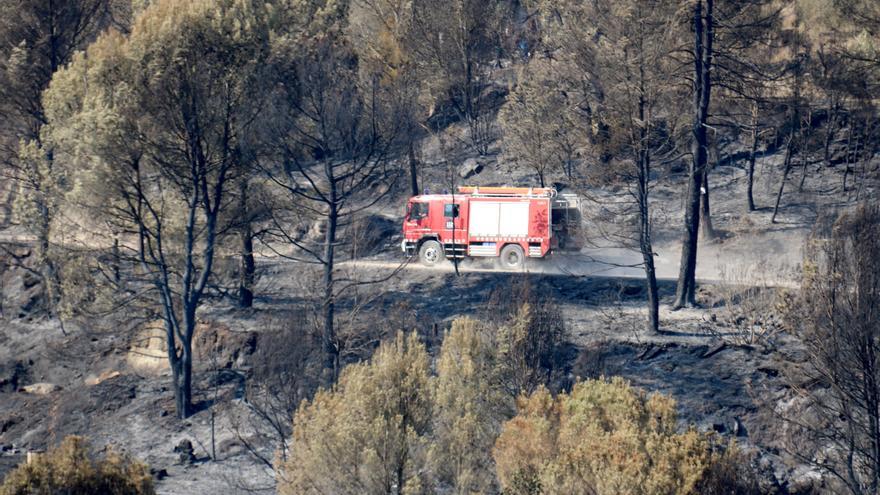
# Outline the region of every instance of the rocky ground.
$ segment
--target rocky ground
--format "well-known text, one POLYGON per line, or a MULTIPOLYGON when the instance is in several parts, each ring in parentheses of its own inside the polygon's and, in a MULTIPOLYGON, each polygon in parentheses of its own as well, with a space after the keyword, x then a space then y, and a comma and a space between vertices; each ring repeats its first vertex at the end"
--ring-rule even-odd
MULTIPOLYGON (((778 223, 770 224, 770 208, 781 173, 779 154, 761 159, 755 188, 760 210, 747 215, 744 206, 744 171, 740 162, 716 169, 712 176, 713 221, 720 237, 701 244, 698 266, 700 309, 670 311, 678 260, 683 176, 678 172, 659 176, 654 189, 658 271, 661 282, 661 335, 644 331, 643 292, 637 254, 600 242, 578 254, 558 257, 528 267, 527 273, 499 273, 487 262, 465 262, 457 273, 452 265, 431 269, 413 265, 401 268, 396 225, 403 211, 403 190, 378 206, 385 218, 377 220, 386 235, 375 242, 372 256, 345 263, 342 269, 358 277, 388 280, 363 290, 351 304, 363 309, 363 319, 384 318, 388 325, 419 331, 432 346, 450 319, 465 314, 481 316, 492 293, 523 279, 561 306, 575 354, 570 364, 571 378, 619 374, 648 389, 671 394, 678 401, 682 423, 733 437, 751 454, 769 491, 796 492, 823 485, 818 474, 789 455, 790 441, 778 412, 790 403, 797 362, 803 359, 797 340, 787 333, 777 308, 797 285, 803 243, 818 215, 853 203, 855 193, 841 194, 838 167, 810 174, 801 193, 796 180, 788 186, 778 223)), ((70 323, 63 328, 40 312, 40 287, 32 251, 20 237, 8 237, 0 259, 2 318, 0 322, 0 477, 32 450, 44 449, 69 434, 87 435, 97 446, 112 444, 146 461, 155 471, 159 493, 199 493, 272 492, 273 471, 259 458, 271 461, 280 444, 244 421, 252 411, 244 399, 243 384, 259 358, 257 350, 265 332, 299 312, 308 313, 307 295, 313 290, 309 267, 265 254, 258 261, 261 276, 255 308, 241 312, 222 299, 210 303, 200 314, 196 395, 199 411, 186 421, 175 418, 168 374, 152 322, 125 320, 124 315, 70 323)), ((484 184, 527 184, 534 181, 525 171, 510 168, 497 156, 488 160, 473 159, 454 171, 457 181, 484 184)), ((449 166, 436 159, 444 150, 427 142, 427 188, 443 188, 449 166)), ((873 183, 866 185, 861 197, 874 197, 873 183)), ((461 164, 468 158, 456 156, 448 161, 461 164)), ((8 190, 0 198, 10 205, 8 190)))

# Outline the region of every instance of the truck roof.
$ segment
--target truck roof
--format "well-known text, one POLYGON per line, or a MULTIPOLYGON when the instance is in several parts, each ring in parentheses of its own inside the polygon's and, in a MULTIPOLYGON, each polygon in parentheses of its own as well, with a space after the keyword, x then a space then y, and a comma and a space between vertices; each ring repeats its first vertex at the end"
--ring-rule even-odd
POLYGON ((460 197, 465 196, 469 197, 492 198, 526 198, 530 199, 541 198, 552 198, 557 195, 556 190, 552 188, 526 187, 466 186, 461 186, 456 194, 445 193, 443 194, 428 194, 416 196, 411 199, 431 201, 429 200, 450 200, 455 196, 460 197))

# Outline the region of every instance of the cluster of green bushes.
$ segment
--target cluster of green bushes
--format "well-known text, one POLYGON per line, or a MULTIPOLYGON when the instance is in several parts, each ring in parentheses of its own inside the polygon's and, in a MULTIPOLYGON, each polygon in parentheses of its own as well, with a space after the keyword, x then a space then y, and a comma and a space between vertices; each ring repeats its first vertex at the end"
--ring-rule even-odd
POLYGON ((496 331, 471 318, 455 319, 434 361, 416 335, 399 334, 395 340, 383 344, 369 362, 346 367, 334 389, 319 391, 313 400, 303 402, 296 413, 289 457, 279 461, 278 484, 280 494, 464 493, 549 494, 604 494, 713 493, 713 487, 725 486, 744 494, 753 491, 753 483, 730 465, 739 462, 735 446, 720 446, 711 435, 677 427, 675 400, 660 394, 647 394, 619 378, 578 381, 569 392, 551 393, 543 383, 516 398, 507 391, 528 364, 522 344, 527 333, 517 330, 528 327, 531 310, 526 305, 506 327, 496 331))

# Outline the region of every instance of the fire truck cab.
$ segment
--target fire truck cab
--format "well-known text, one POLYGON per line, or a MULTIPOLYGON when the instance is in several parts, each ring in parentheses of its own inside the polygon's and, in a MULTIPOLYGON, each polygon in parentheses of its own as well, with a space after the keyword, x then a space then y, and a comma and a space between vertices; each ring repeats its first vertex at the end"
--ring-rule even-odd
POLYGON ((552 188, 474 187, 461 187, 456 194, 428 194, 412 197, 408 202, 403 225, 403 240, 401 246, 403 252, 410 256, 418 255, 423 265, 434 265, 444 258, 452 260, 467 257, 498 257, 502 268, 517 269, 524 266, 528 258, 541 258, 571 243, 573 226, 580 223, 577 198, 573 195, 560 195, 552 188))

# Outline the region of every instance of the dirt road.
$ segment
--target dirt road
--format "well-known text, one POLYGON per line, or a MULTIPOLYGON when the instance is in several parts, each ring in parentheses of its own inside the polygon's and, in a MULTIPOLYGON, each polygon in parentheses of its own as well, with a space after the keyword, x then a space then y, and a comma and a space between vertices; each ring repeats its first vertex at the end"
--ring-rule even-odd
MULTIPOLYGON (((802 247, 807 231, 802 228, 788 231, 771 232, 745 239, 730 239, 701 244, 698 252, 697 277, 701 283, 725 283, 740 285, 795 287, 799 285, 798 269, 802 255, 802 247)), ((607 247, 583 250, 579 253, 554 254, 543 260, 533 260, 521 271, 534 274, 584 277, 601 277, 631 279, 641 279, 645 276, 639 253, 631 250, 607 247)), ((416 259, 406 260, 401 256, 396 259, 367 259, 345 262, 343 266, 390 275, 395 270, 415 270, 442 273, 453 273, 457 268, 450 262, 443 262, 433 267, 424 266, 416 259)), ((655 258, 658 280, 675 281, 678 275, 680 248, 678 244, 658 246, 655 258)), ((499 271, 494 259, 469 258, 460 262, 457 269, 461 273, 486 273, 499 271)))

